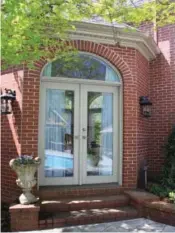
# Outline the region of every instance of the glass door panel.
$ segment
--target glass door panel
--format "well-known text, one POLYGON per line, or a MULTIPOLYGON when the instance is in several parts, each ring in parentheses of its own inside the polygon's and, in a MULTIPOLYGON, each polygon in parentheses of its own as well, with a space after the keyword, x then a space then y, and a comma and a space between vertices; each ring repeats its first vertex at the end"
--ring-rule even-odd
POLYGON ((39 155, 42 159, 42 163, 39 170, 39 175, 40 185, 68 185, 85 184, 100 183, 117 182, 117 160, 118 136, 117 132, 118 112, 117 113, 118 105, 118 91, 116 87, 109 87, 92 85, 59 83, 60 84, 50 83, 42 83, 41 95, 39 131, 39 155))
POLYGON ((79 85, 62 84, 46 83, 42 83, 41 101, 42 100, 40 115, 41 122, 40 123, 39 152, 42 159, 42 163, 40 175, 40 181, 41 185, 59 185, 74 184, 78 184, 78 163, 79 143, 78 139, 79 131, 79 126, 76 120, 79 115, 79 85))
POLYGON ((88 92, 87 119, 87 130, 88 128, 87 135, 87 165, 86 163, 87 176, 111 176, 113 172, 113 165, 112 167, 113 161, 113 93, 92 92, 88 92))
POLYGON ((46 95, 45 130, 45 156, 44 171, 45 177, 72 177, 74 174, 74 149, 73 145, 74 125, 74 92, 69 90, 50 89, 46 89, 46 95))
POLYGON ((81 154, 83 157, 83 183, 96 183, 117 182, 117 174, 116 170, 117 164, 116 155, 117 143, 117 111, 116 113, 117 105, 117 88, 109 87, 87 85, 83 85, 81 89, 82 111, 82 145, 81 154), (115 112, 115 118, 113 117, 115 112))

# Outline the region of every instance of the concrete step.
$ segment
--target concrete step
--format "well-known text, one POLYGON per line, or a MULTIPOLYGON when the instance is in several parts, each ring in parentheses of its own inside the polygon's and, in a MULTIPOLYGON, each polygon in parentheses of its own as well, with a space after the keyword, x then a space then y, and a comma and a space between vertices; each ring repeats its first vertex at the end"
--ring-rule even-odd
POLYGON ((46 200, 41 202, 40 208, 41 212, 50 212, 67 211, 80 210, 84 209, 109 208, 113 208, 123 206, 127 206, 129 203, 129 198, 127 195, 121 194, 118 195, 104 196, 98 196, 92 197, 94 196, 79 198, 69 198, 57 200, 46 200))
POLYGON ((42 229, 46 229, 56 227, 61 227, 75 225, 91 224, 104 222, 117 221, 121 220, 137 218, 138 217, 138 213, 136 209, 132 207, 128 206, 124 206, 126 207, 109 208, 105 208, 84 210, 71 211, 55 213, 41 213, 39 223, 39 228, 42 229))

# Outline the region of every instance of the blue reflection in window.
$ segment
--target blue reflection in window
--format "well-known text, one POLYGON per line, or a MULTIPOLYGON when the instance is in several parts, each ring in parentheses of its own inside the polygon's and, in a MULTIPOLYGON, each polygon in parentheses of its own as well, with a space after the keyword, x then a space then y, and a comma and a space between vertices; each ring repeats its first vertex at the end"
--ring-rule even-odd
POLYGON ((120 82, 120 80, 116 72, 108 65, 104 62, 92 56, 85 54, 77 54, 79 55, 70 56, 64 58, 60 58, 52 62, 47 64, 43 71, 43 76, 52 77, 61 77, 76 78, 81 79, 96 80, 105 81, 120 82))

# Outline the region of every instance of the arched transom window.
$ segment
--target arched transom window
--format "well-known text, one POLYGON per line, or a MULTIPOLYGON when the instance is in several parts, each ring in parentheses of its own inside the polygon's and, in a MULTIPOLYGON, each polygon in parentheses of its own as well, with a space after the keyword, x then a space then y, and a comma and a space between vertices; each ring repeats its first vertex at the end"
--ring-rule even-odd
POLYGON ((109 65, 101 59, 100 59, 89 54, 79 53, 72 56, 67 56, 60 58, 57 59, 47 64, 44 68, 43 73, 42 71, 42 76, 47 77, 63 77, 80 79, 89 80, 95 80, 104 81, 115 82, 119 83, 120 79, 118 73, 109 65))

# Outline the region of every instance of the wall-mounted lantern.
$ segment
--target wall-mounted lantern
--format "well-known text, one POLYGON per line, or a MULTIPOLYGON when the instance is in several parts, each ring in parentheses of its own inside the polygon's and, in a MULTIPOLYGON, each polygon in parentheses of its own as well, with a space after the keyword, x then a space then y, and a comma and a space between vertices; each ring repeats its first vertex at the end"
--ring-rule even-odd
POLYGON ((140 99, 140 105, 142 109, 142 112, 143 116, 148 117, 152 116, 151 115, 151 108, 152 104, 150 100, 149 101, 148 96, 141 96, 140 99))
POLYGON ((3 94, 1 90, 1 94, 0 96, 1 100, 1 114, 11 114, 12 112, 12 104, 15 99, 16 101, 16 92, 11 90, 12 89, 5 89, 5 93, 3 94))

